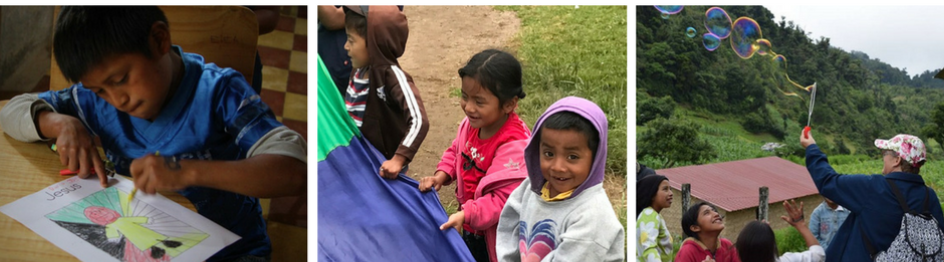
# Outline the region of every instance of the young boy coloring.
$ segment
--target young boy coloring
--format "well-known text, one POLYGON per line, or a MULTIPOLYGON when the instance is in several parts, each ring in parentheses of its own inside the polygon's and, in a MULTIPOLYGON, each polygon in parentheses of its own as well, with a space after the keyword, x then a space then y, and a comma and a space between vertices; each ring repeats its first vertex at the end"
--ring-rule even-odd
POLYGON ((168 21, 160 9, 152 6, 116 7, 95 6, 91 7, 63 7, 58 17, 54 38, 55 57, 65 77, 76 84, 63 90, 21 95, 14 98, 0 112, 0 124, 11 137, 26 142, 56 139, 61 162, 84 178, 94 169, 104 187, 107 179, 92 136, 99 138, 109 160, 113 163, 118 174, 133 175, 135 187, 143 193, 152 194, 159 190, 176 190, 192 202, 200 214, 238 235, 241 239, 210 257, 207 261, 268 261, 271 248, 258 198, 301 194, 306 190, 306 143, 300 135, 280 124, 239 72, 205 63, 201 55, 184 52, 181 47, 172 44, 168 21))

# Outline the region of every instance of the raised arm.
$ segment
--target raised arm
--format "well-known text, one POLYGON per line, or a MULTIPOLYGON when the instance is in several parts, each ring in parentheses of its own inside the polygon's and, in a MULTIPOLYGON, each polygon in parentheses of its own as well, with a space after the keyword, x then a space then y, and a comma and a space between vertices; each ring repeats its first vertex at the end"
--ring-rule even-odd
POLYGON ((876 190, 871 190, 874 184, 869 181, 872 179, 885 179, 881 176, 855 175, 843 175, 836 172, 829 163, 826 154, 822 152, 813 139, 813 135, 810 131, 808 139, 801 133, 801 145, 805 147, 806 151, 806 165, 812 179, 818 190, 822 196, 828 198, 854 213, 858 213, 867 208, 869 200, 873 197, 871 192, 876 192, 876 190))
POLYGON ((788 216, 781 216, 782 219, 798 230, 803 237, 807 247, 811 247, 815 245, 819 245, 819 242, 810 230, 803 212, 803 201, 798 206, 794 200, 788 200, 783 202, 784 208, 788 216))

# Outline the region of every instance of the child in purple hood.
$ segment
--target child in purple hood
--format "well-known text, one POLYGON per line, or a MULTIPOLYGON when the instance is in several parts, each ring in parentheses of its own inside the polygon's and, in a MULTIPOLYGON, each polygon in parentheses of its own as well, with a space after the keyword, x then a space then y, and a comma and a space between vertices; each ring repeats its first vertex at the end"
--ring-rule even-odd
POLYGON ((497 231, 496 251, 499 261, 539 261, 546 260, 577 261, 624 261, 624 231, 602 186, 606 161, 608 125, 606 115, 595 103, 579 97, 566 97, 552 104, 534 126, 531 139, 524 152, 528 176, 509 196, 501 213, 497 231))

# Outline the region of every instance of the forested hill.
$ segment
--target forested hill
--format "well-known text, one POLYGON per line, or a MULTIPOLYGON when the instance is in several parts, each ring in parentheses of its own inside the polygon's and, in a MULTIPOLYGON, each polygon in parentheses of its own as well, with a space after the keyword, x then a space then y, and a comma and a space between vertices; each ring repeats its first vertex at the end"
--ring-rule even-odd
MULTIPOLYGON (((789 18, 776 17, 763 6, 720 6, 734 20, 740 17, 752 17, 760 27, 764 38, 770 41, 772 51, 786 57, 786 66, 773 60, 773 55, 755 55, 749 59, 742 59, 733 51, 729 38, 723 40, 716 51, 707 51, 702 42, 706 10, 711 6, 685 6, 681 12, 664 19, 656 8, 649 6, 637 6, 636 58, 637 82, 637 110, 648 101, 669 101, 687 109, 737 118, 746 130, 756 133, 768 133, 793 143, 800 129, 806 125, 809 94, 787 83, 785 75, 802 86, 818 83, 812 125, 819 134, 827 134, 834 139, 832 147, 846 154, 851 147, 863 150, 855 153, 874 153, 873 139, 880 137, 890 137, 898 133, 922 135, 921 130, 932 123, 931 114, 936 105, 944 100, 944 80, 932 78, 938 71, 927 71, 911 79, 904 70, 891 66, 862 52, 851 52, 832 46, 828 37, 813 39, 789 18), (697 29, 696 37, 689 38, 685 34, 688 27, 697 29), (784 95, 784 91, 797 93, 799 97, 784 95), (671 100, 659 99, 668 96, 671 100)), ((656 116, 640 117, 637 125, 643 126, 656 116)))
MULTIPOLYGON (((883 62, 877 58, 870 58, 866 53, 854 50, 850 52, 853 57, 861 60, 864 67, 880 77, 880 81, 886 84, 908 86, 920 88, 944 88, 944 80, 936 79, 933 77, 942 70, 938 69, 932 70, 927 70, 913 77, 909 76, 905 69, 900 69, 883 62)), ((943 61, 941 67, 944 67, 943 61)))

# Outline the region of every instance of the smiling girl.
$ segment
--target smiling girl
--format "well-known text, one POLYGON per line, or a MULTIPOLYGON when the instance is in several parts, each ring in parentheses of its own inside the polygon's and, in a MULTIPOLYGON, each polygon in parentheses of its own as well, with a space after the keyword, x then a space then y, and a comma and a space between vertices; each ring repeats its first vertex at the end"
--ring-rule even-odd
POLYGON ((458 133, 452 144, 443 154, 435 175, 421 179, 419 189, 425 192, 432 188, 439 190, 441 186, 457 181, 456 196, 460 204, 459 211, 451 215, 446 223, 439 227, 444 230, 451 228, 461 229, 463 238, 477 261, 497 261, 495 254, 495 236, 498 219, 508 196, 527 175, 525 168, 523 152, 531 133, 515 112, 518 100, 526 96, 522 88, 522 75, 520 62, 510 54, 499 50, 489 49, 476 54, 458 72, 462 82, 460 106, 466 116, 459 126, 458 133))
POLYGON ((723 218, 718 212, 715 206, 706 202, 702 202, 692 206, 684 213, 681 221, 683 232, 688 238, 684 240, 675 260, 677 262, 740 262, 736 249, 730 240, 719 237, 725 226, 723 218))

